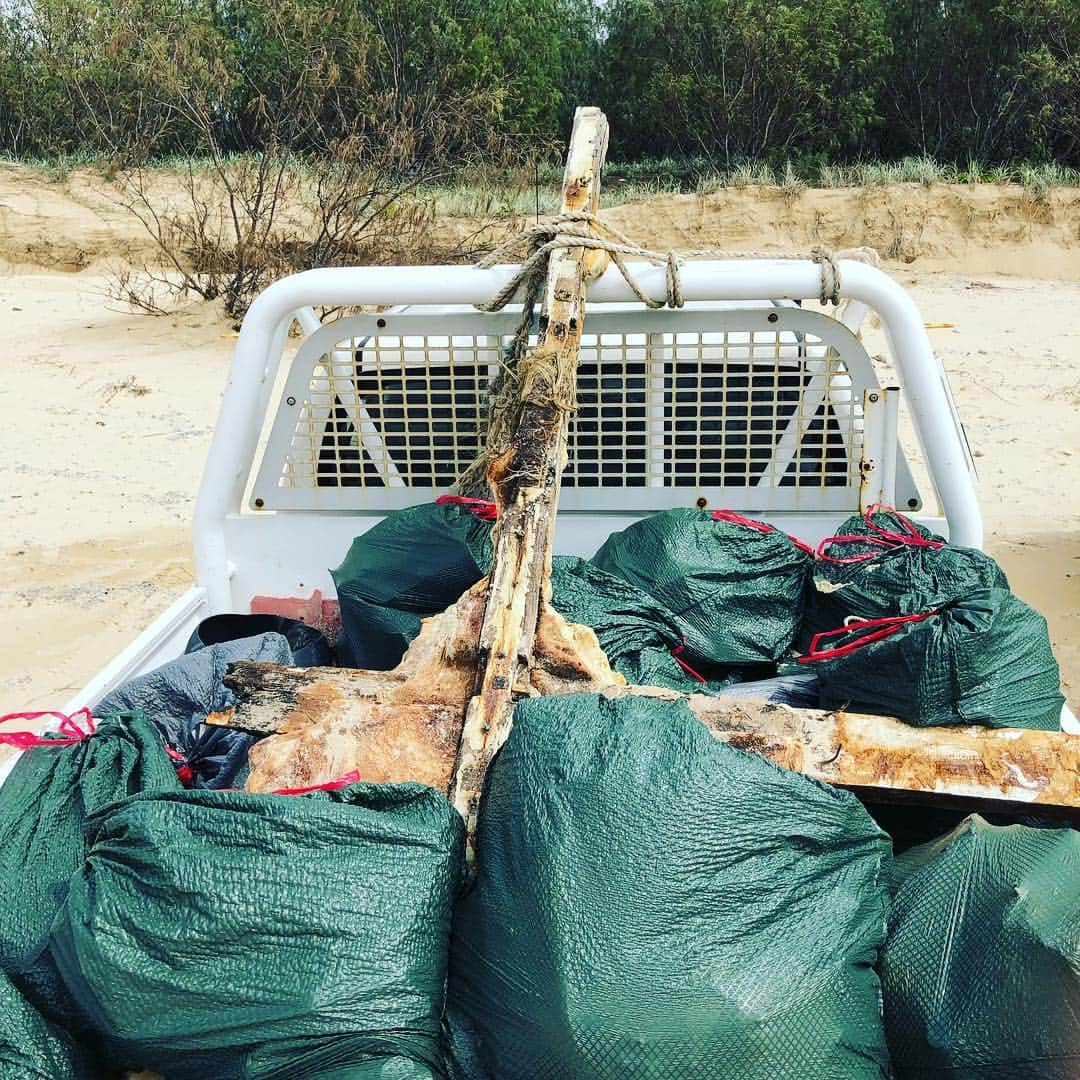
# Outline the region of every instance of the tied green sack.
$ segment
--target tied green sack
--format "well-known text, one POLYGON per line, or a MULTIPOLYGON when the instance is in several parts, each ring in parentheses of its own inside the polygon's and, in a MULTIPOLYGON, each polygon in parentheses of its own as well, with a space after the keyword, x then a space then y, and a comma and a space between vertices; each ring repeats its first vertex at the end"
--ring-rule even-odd
POLYGON ((60 973, 97 1030, 107 1036, 113 1060, 122 1067, 148 1067, 174 1080, 287 1080, 299 1076, 337 1075, 423 1078, 442 1075, 439 1038, 452 900, 462 868, 463 824, 444 796, 424 785, 359 785, 298 797, 206 790, 133 797, 90 818, 91 848, 84 871, 74 878, 51 945, 60 973))
MULTIPOLYGON (((354 541, 345 562, 334 574, 342 615, 343 629, 356 665, 376 669, 393 668, 419 632, 422 619, 443 611, 489 571, 493 555, 491 521, 474 515, 465 505, 440 503, 397 512, 354 541)), ((614 669, 634 683, 659 685, 684 690, 692 689, 697 683, 670 654, 681 644, 685 632, 673 616, 638 588, 574 556, 555 556, 552 570, 553 607, 567 619, 593 628, 614 669)))
POLYGON ((459 503, 431 503, 395 512, 354 540, 342 565, 332 572, 340 606, 343 632, 355 667, 385 671, 396 666, 411 641, 418 635, 422 619, 443 611, 486 574, 493 560, 492 525, 459 503))
POLYGON ((556 555, 552 561, 552 606, 568 621, 588 626, 593 629, 613 669, 634 684, 663 686, 689 693, 700 688, 700 683, 678 664, 671 652, 682 644, 683 631, 671 614, 635 586, 602 570, 582 558, 556 555))
POLYGON ((3 902, 0 906, 0 966, 50 1019, 70 1022, 70 1004, 46 950, 52 922, 63 902, 71 877, 83 867, 88 847, 83 831, 86 818, 115 801, 144 790, 175 791, 181 788, 159 734, 142 713, 130 713, 99 720, 95 734, 63 746, 38 746, 24 751, 0 789, 0 880, 3 884, 3 902))
POLYGON ((717 742, 683 702, 581 695, 527 700, 517 707, 513 730, 490 770, 478 823, 478 878, 455 910, 447 1016, 458 1076, 532 1080, 676 1080, 723 1076, 736 1080, 881 1079, 889 1073, 874 965, 884 932, 889 842, 854 797, 717 742))
POLYGON ((19 992, 9 979, 0 974, 0 1075, 6 1080, 93 1080, 100 1075, 87 1051, 77 1045, 69 1034, 47 1022, 19 992))
POLYGON ((976 549, 950 545, 940 536, 895 511, 872 509, 865 515, 854 515, 842 523, 833 542, 826 541, 813 569, 813 587, 809 589, 806 615, 799 639, 800 648, 807 648, 813 634, 842 627, 848 618, 868 619, 920 613, 948 604, 977 590, 989 588, 1008 590, 1009 584, 1003 571, 991 557, 976 549))
POLYGON ((705 510, 675 509, 649 516, 610 537, 592 559, 594 565, 637 586, 670 611, 685 630, 688 654, 697 659, 721 665, 740 665, 775 662, 790 646, 800 623, 812 558, 784 533, 761 523, 718 519, 705 510))
POLYGON ((897 857, 893 871, 893 900, 881 965, 888 1044, 897 1078, 951 1080, 1073 1080, 1080 1075, 1080 834, 1070 829, 1034 829, 1021 826, 995 827, 974 814, 948 835, 897 857))
POLYGON ((1059 729, 1062 703, 1059 668, 1052 653, 1045 619, 1005 589, 979 590, 936 612, 851 625, 817 641, 817 648, 802 659, 818 675, 822 709, 843 708, 894 716, 916 726, 965 725, 1059 729))

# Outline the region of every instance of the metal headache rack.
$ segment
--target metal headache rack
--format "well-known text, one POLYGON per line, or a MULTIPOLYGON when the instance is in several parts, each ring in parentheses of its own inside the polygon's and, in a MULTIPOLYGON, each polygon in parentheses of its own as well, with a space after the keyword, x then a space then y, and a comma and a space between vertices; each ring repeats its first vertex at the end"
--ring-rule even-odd
MULTIPOLYGON (((772 522, 811 544, 833 533, 843 518, 875 501, 891 502, 958 543, 980 547, 983 535, 972 466, 942 367, 931 349, 920 314, 902 287, 880 270, 859 262, 842 262, 843 297, 851 303, 840 319, 798 304, 820 294, 820 267, 809 260, 688 261, 681 269, 685 308, 646 310, 614 271, 591 284, 578 381, 579 409, 571 422, 554 549, 590 557, 610 534, 648 513, 674 506, 725 507, 772 522), (855 308, 881 318, 900 389, 881 387, 863 345, 846 324, 855 308), (930 487, 917 491, 895 423, 901 397, 921 443, 930 487)), ((476 454, 487 408, 486 394, 519 319, 518 311, 484 314, 471 306, 491 299, 515 274, 511 267, 379 267, 312 270, 277 282, 257 298, 243 324, 197 501, 193 531, 198 581, 72 700, 82 704, 179 653, 199 619, 217 612, 282 609, 317 621, 335 596, 329 569, 339 564, 352 539, 396 509, 430 501, 446 490, 476 454), (321 325, 313 310, 316 306, 379 309, 321 325), (296 322, 304 333, 298 346, 288 337, 296 322)), ((657 299, 665 295, 664 270, 631 263, 636 279, 657 299)))
MULTIPOLYGON (((867 449, 897 443, 897 392, 884 393, 860 340, 834 318, 794 306, 757 306, 671 311, 590 310, 578 368, 578 409, 570 419, 564 489, 592 488, 603 506, 618 507, 626 498, 640 508, 685 504, 689 489, 723 489, 723 502, 745 509, 759 508, 764 488, 773 511, 799 510, 810 488, 834 510, 858 509, 867 471, 867 449)), ((380 495, 389 488, 408 488, 422 501, 451 486, 481 450, 489 396, 518 315, 462 310, 407 311, 347 317, 317 331, 295 355, 251 496, 261 510, 341 509, 370 510, 389 504, 380 495)), ((912 509, 921 505, 902 450, 882 464, 876 496, 912 509)))

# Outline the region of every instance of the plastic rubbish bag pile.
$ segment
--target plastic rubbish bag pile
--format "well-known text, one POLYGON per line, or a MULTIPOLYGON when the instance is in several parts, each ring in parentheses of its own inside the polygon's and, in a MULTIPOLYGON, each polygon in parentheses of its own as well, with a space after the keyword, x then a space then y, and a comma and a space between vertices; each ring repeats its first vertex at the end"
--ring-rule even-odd
MULTIPOLYGON (((252 737, 201 722, 232 700, 221 679, 229 662, 244 658, 299 666, 331 662, 330 645, 313 629, 290 621, 226 615, 202 624, 185 656, 112 692, 88 715, 43 738, 8 739, 25 750, 1 791, 0 1076, 86 1080, 147 1068, 171 1080, 613 1078, 1006 1077, 1080 1076, 1080 845, 1072 829, 991 825, 973 816, 934 841, 904 850, 855 797, 715 741, 683 702, 583 695, 522 701, 509 739, 492 764, 481 809, 476 877, 465 875, 462 823, 441 792, 416 784, 341 783, 322 790, 260 794, 241 791, 252 737)), ((1044 620, 1011 594, 1002 571, 983 553, 954 547, 890 510, 853 518, 814 552, 777 528, 727 512, 665 511, 613 535, 591 559, 554 558, 551 603, 567 619, 593 627, 614 668, 635 683, 896 715, 910 723, 1056 728, 1062 700, 1044 620)), ((338 659, 353 666, 392 668, 427 617, 449 606, 491 566, 492 509, 471 499, 401 510, 358 538, 334 575, 343 617, 338 659)))

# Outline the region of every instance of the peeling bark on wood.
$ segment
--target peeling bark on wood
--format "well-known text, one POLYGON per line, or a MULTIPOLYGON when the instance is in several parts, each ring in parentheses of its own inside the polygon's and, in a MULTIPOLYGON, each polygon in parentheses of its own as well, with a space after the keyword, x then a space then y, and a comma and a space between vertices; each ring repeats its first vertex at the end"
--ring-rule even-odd
MULTIPOLYGON (((356 770, 366 782, 415 781, 448 791, 458 751, 466 705, 472 692, 478 660, 479 631, 486 605, 486 582, 480 582, 447 611, 426 620, 398 668, 389 673, 333 668, 294 669, 254 661, 231 664, 224 683, 238 699, 235 708, 208 717, 209 723, 272 735, 252 748, 246 790, 261 791, 302 787, 333 781, 356 770)), ((625 681, 611 669, 592 629, 571 624, 545 605, 536 633, 533 662, 513 689, 517 696, 595 692, 625 681)))
MULTIPOLYGON (((579 345, 585 310, 586 274, 586 248, 556 249, 550 257, 537 346, 522 362, 525 404, 510 447, 490 466, 488 478, 500 510, 488 599, 481 635, 475 694, 467 709, 449 798, 467 821, 467 859, 474 861, 473 843, 480 795, 488 763, 508 735, 512 720, 514 688, 523 670, 528 670, 541 604, 550 597, 551 548, 561 475, 564 467, 568 412, 557 403, 574 400, 579 345)), ((598 210, 600 174, 608 146, 607 118, 596 108, 577 109, 564 176, 561 213, 598 210)))
MULTIPOLYGON (((1080 821, 1080 739, 1065 732, 973 727, 916 728, 894 718, 855 713, 803 709, 762 701, 725 699, 694 695, 688 699, 691 709, 718 739, 835 786, 848 787, 867 802, 910 802, 988 811, 1006 809, 1016 814, 1020 803, 1046 814, 1080 821)), ((659 688, 631 687, 604 692, 610 694, 641 693, 673 700, 680 695, 659 688)))
MULTIPOLYGON (((850 789, 869 802, 910 801, 982 811, 1030 809, 1041 814, 1080 822, 1080 740, 1066 733, 1018 729, 954 728, 915 728, 889 717, 794 708, 781 704, 693 695, 687 699, 690 708, 715 737, 791 770, 850 789)), ((390 710, 391 729, 379 733, 377 709, 398 694, 405 681, 394 673, 353 671, 333 668, 291 669, 269 664, 242 662, 231 666, 227 682, 239 700, 230 714, 217 714, 212 722, 254 731, 305 732, 320 739, 326 733, 311 726, 332 715, 327 725, 353 725, 363 731, 360 756, 329 765, 326 780, 358 767, 365 779, 417 780, 445 788, 452 767, 465 693, 453 701, 390 710), (430 740, 437 751, 423 758, 405 752, 427 728, 447 724, 445 737, 430 740)), ((537 672, 528 686, 518 686, 520 694, 599 691, 609 696, 632 694, 666 700, 682 700, 678 692, 656 687, 603 685, 603 670, 564 667, 581 646, 574 635, 585 628, 564 625, 555 633, 543 624, 537 638, 537 672)), ((297 787, 312 780, 299 773, 297 787)))

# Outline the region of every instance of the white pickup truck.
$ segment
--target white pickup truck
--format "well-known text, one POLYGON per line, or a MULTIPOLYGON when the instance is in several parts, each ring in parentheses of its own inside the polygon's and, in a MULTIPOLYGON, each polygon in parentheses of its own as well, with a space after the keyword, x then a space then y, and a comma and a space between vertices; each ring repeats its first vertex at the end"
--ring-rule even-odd
MULTIPOLYGON (((688 261, 682 271, 683 309, 645 309, 613 268, 591 286, 579 371, 579 411, 572 417, 555 550, 589 557, 610 533, 649 513, 675 506, 724 507, 770 521, 810 543, 826 538, 846 516, 877 502, 895 506, 958 544, 980 547, 983 534, 974 469, 942 365, 933 353, 920 314, 904 290, 882 270, 855 260, 840 263, 844 305, 837 316, 800 305, 819 296, 820 266, 808 260, 688 261), (856 330, 869 310, 881 319, 899 386, 882 386, 856 330), (931 489, 918 491, 899 435, 902 404, 921 443, 931 489)), ((337 609, 330 575, 355 537, 393 510, 432 500, 450 488, 481 445, 486 389, 520 320, 520 308, 492 314, 475 309, 509 281, 516 267, 372 267, 312 270, 277 282, 256 299, 243 323, 193 519, 197 581, 67 703, 66 712, 93 705, 112 688, 179 655, 198 621, 219 612, 276 612, 333 628, 337 609), (358 311, 321 326, 313 311, 319 306, 358 311), (289 333, 296 322, 304 333, 298 345, 289 333)), ((634 277, 657 300, 665 296, 664 268, 631 263, 634 277)), ((1080 730, 1066 710, 1063 726, 1080 730)))

